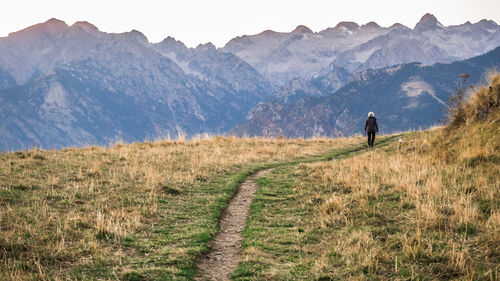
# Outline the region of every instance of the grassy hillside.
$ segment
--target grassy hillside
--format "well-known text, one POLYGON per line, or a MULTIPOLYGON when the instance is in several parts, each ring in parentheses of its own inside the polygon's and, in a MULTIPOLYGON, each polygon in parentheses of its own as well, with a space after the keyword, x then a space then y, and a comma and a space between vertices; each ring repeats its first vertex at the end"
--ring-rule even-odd
POLYGON ((400 136, 378 138, 375 149, 367 149, 361 138, 297 140, 215 137, 190 141, 162 141, 55 151, 34 150, 0 154, 0 280, 191 280, 196 274, 195 258, 207 249, 207 244, 218 228, 218 218, 240 183, 250 174, 260 169, 274 167, 273 171, 259 181, 260 187, 254 200, 244 233, 243 258, 233 276, 237 280, 308 280, 353 279, 357 280, 460 279, 494 280, 499 278, 500 260, 500 76, 495 76, 488 87, 479 89, 470 101, 450 111, 451 122, 448 127, 421 132, 404 134, 401 146, 392 140, 400 136))
POLYGON ((360 139, 281 140, 213 137, 202 140, 184 141, 166 141, 125 145, 118 144, 110 148, 94 147, 56 151, 34 150, 0 154, 0 280, 64 279, 160 279, 171 278, 190 279, 195 272, 194 263, 195 256, 205 249, 208 241, 217 229, 217 219, 238 185, 251 172, 266 166, 303 157, 309 158, 355 142, 360 139))
POLYGON ((500 267, 500 75, 492 79, 490 86, 479 89, 467 103, 450 111, 451 122, 448 127, 407 135, 403 139, 401 147, 396 143, 353 157, 341 160, 281 167, 260 180, 261 187, 252 205, 252 213, 245 230, 244 257, 233 277, 237 280, 416 280, 454 279, 469 280, 498 280, 500 267))

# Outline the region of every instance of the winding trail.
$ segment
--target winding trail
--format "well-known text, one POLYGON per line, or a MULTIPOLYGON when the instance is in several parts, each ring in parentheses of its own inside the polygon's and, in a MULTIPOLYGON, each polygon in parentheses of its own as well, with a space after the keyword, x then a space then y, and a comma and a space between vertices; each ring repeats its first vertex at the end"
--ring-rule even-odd
MULTIPOLYGON (((237 192, 222 215, 218 232, 208 246, 210 251, 198 258, 196 265, 200 272, 195 280, 206 280, 229 281, 232 274, 237 267, 242 255, 241 251, 243 238, 241 234, 244 229, 246 222, 250 212, 250 206, 258 188, 257 179, 270 172, 272 168, 260 171, 247 178, 239 187, 237 192)), ((289 162, 288 165, 295 165, 301 163, 308 163, 325 161, 329 161, 367 149, 364 143, 347 149, 337 149, 335 153, 332 153, 325 156, 312 158, 294 162, 289 162)), ((378 140, 377 147, 383 147, 401 135, 393 135, 378 140)))
POLYGON ((245 226, 246 220, 249 216, 251 203, 258 188, 257 179, 268 173, 271 169, 260 171, 246 179, 240 186, 236 194, 225 211, 221 218, 219 231, 209 245, 210 251, 198 259, 197 266, 201 273, 196 280, 230 280, 230 277, 236 268, 241 258, 241 249, 243 238, 241 234, 245 226))

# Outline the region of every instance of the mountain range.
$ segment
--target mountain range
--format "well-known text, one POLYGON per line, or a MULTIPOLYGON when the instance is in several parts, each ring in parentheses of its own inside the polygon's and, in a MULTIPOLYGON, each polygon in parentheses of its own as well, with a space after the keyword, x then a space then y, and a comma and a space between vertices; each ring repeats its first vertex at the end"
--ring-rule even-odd
POLYGON ((117 35, 101 32, 89 23, 80 22, 68 27, 64 22, 52 19, 42 24, 37 25, 0 39, 0 117, 0 147, 7 149, 21 149, 31 145, 49 148, 90 144, 105 144, 118 140, 128 142, 180 133, 189 134, 208 132, 223 132, 244 121, 247 113, 255 104, 269 97, 272 92, 271 87, 267 80, 244 61, 232 54, 220 51, 210 44, 184 50, 187 57, 180 57, 174 62, 169 56, 175 42, 168 38, 161 43, 151 44, 138 30, 117 35))
MULTIPOLYGON (((449 64, 435 64, 431 66, 426 66, 420 63, 402 64, 380 69, 370 69, 359 72, 344 86, 331 95, 319 97, 310 97, 314 94, 302 93, 305 97, 291 103, 269 102, 263 102, 258 105, 250 112, 247 122, 232 130, 232 134, 259 136, 277 136, 281 134, 287 137, 337 136, 346 136, 363 133, 364 125, 368 112, 372 111, 376 113, 381 133, 390 133, 412 129, 426 128, 437 124, 439 120, 444 120, 448 101, 459 85, 459 74, 468 73, 469 77, 461 87, 471 86, 487 80, 488 72, 500 69, 500 46, 488 53, 470 59, 449 64)), ((305 81, 301 91, 311 89, 315 92, 320 90, 312 83, 317 83, 317 79, 309 82, 305 81)))
MULTIPOLYGON (((316 33, 303 25, 288 33, 265 31, 259 34, 234 38, 220 49, 209 43, 191 49, 170 36, 158 43, 152 43, 137 30, 119 34, 103 32, 89 22, 77 22, 70 26, 60 20, 52 19, 0 38, 0 150, 16 150, 34 146, 45 148, 57 148, 90 144, 106 144, 119 140, 130 142, 176 134, 219 133, 231 132, 261 135, 275 134, 278 125, 289 136, 344 135, 355 133, 355 129, 341 123, 355 125, 358 120, 356 100, 365 94, 362 85, 377 85, 375 79, 382 77, 388 81, 384 87, 401 88, 402 82, 408 83, 405 89, 431 86, 437 98, 445 101, 453 87, 448 73, 435 72, 435 77, 426 76, 415 70, 429 69, 484 54, 500 45, 500 25, 488 20, 445 27, 433 16, 427 13, 413 29, 397 24, 390 27, 380 27, 375 22, 362 25, 350 22, 340 22, 337 26, 316 33), (415 75, 393 80, 383 75, 393 65, 415 75), (314 107, 316 112, 307 112, 313 103, 323 103, 323 108, 334 113, 324 120, 313 114, 320 114, 320 108, 314 107), (277 107, 285 107, 287 122, 274 123, 268 117, 278 112, 277 107), (317 129, 309 130, 310 122, 297 122, 298 116, 307 113, 316 123, 317 129), (341 124, 330 128, 324 123, 333 118, 341 124), (349 96, 348 91, 359 91, 349 96), (294 130, 285 129, 293 124, 294 130), (418 61, 422 64, 405 64, 418 61)), ((395 121, 404 111, 398 107, 407 103, 384 96, 379 96, 392 111, 386 113, 395 121)), ((481 61, 474 69, 456 68, 475 75, 498 62, 498 57, 490 56, 494 63, 481 61)), ((428 119, 411 118, 396 128, 405 129, 429 125, 428 119)), ((436 99, 420 93, 417 99, 420 103, 411 110, 424 116, 435 108, 423 106, 419 99, 429 98, 434 103, 436 99)), ((383 88, 373 94, 382 95, 383 88)), ((458 74, 449 72, 454 77, 458 74)))
POLYGON ((239 56, 272 81, 276 85, 281 86, 292 79, 299 77, 308 80, 325 70, 333 68, 342 68, 351 73, 368 69, 375 69, 402 63, 419 62, 428 65, 436 63, 448 63, 480 55, 500 45, 500 28, 494 21, 482 20, 473 24, 469 22, 459 25, 445 27, 432 14, 425 14, 413 29, 400 24, 395 24, 389 27, 381 27, 373 21, 361 26, 353 22, 341 22, 333 28, 328 28, 319 32, 314 32, 304 26, 299 26, 293 31, 289 33, 281 33, 268 30, 256 35, 237 37, 228 42, 223 49, 239 56))

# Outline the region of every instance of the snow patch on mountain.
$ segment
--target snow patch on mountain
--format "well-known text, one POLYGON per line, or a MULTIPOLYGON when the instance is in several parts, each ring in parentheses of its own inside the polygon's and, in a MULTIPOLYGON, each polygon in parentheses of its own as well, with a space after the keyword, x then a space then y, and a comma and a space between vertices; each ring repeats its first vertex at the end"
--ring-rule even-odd
MULTIPOLYGON (((435 100, 444 105, 447 106, 447 104, 442 100, 435 95, 435 92, 431 85, 426 82, 422 80, 411 80, 401 85, 401 91, 405 92, 408 97, 417 97, 421 95, 426 93, 433 97, 435 100)), ((414 103, 413 105, 410 106, 414 106, 414 103)))

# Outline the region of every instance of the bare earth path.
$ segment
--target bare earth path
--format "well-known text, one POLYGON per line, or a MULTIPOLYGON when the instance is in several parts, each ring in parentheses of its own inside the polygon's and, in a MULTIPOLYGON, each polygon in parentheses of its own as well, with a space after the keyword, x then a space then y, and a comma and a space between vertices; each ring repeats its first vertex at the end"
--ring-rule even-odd
POLYGON ((196 280, 230 280, 230 277, 236 268, 241 257, 241 247, 243 239, 241 233, 244 228, 246 220, 249 215, 251 202, 258 188, 257 179, 270 171, 270 169, 259 172, 247 178, 245 182, 241 184, 235 196, 222 216, 220 224, 220 229, 209 246, 210 252, 203 256, 199 259, 197 265, 201 272, 200 277, 196 280))
MULTIPOLYGON (((209 245, 210 251, 206 254, 198 259, 196 266, 200 269, 200 274, 195 280, 214 280, 221 281, 230 280, 231 275, 237 267, 241 257, 241 249, 243 238, 241 234, 245 226, 245 224, 250 212, 250 206, 258 187, 256 180, 271 171, 273 169, 269 169, 260 171, 246 179, 240 186, 236 194, 225 211, 221 218, 219 231, 209 245)), ((304 160, 303 162, 308 162, 329 161, 340 156, 366 149, 365 145, 361 145, 344 151, 340 150, 337 154, 333 154, 328 157, 315 159, 311 161, 304 160)), ((377 147, 395 138, 397 136, 391 136, 380 140, 377 147)))

